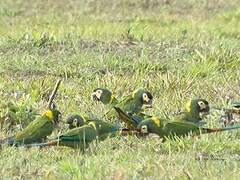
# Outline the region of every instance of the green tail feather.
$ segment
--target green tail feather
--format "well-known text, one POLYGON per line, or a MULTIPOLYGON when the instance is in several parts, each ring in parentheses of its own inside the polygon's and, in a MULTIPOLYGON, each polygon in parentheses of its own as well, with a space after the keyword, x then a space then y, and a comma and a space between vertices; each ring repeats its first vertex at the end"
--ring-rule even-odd
POLYGON ((219 132, 231 130, 238 129, 240 129, 240 125, 236 125, 234 126, 230 126, 222 128, 211 128, 213 129, 207 128, 203 128, 202 131, 203 129, 203 133, 210 133, 219 132))

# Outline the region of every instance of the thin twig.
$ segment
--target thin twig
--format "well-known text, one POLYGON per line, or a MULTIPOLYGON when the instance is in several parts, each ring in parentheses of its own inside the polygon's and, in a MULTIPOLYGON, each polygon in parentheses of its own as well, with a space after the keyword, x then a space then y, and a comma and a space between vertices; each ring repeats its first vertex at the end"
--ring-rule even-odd
POLYGON ((51 95, 49 99, 47 108, 51 108, 51 106, 56 95, 56 94, 61 82, 61 79, 59 79, 56 84, 54 90, 53 90, 51 95))

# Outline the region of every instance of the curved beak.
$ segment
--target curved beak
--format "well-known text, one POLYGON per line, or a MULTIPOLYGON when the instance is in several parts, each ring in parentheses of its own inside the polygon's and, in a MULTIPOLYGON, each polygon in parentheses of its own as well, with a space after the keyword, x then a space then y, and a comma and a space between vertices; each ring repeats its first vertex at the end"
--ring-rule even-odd
POLYGON ((94 91, 91 95, 92 102, 93 101, 100 101, 100 100, 97 96, 95 92, 94 91))
POLYGON ((136 130, 137 134, 136 133, 137 137, 142 138, 147 136, 148 135, 150 134, 147 132, 143 133, 141 130, 141 127, 137 126, 136 130))
POLYGON ((210 108, 211 107, 207 106, 205 108, 201 110, 201 113, 205 115, 211 114, 210 113, 210 108))
POLYGON ((146 103, 144 105, 145 108, 152 108, 153 107, 152 103, 153 105, 153 100, 152 99, 148 99, 150 100, 146 103))
POLYGON ((70 125, 67 121, 65 124, 65 128, 71 129, 75 128, 71 123, 70 125))

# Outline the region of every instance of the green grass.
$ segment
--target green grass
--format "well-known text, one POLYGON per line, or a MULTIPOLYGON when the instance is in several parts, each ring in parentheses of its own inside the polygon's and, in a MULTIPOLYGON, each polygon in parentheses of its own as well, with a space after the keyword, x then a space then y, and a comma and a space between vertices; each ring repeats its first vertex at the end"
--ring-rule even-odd
MULTIPOLYGON (((114 91, 117 96, 127 95, 139 87, 146 87, 154 94, 154 108, 147 113, 163 116, 165 113, 170 115, 181 110, 185 102, 190 98, 202 97, 207 99, 214 106, 227 106, 229 101, 240 100, 240 9, 240 0, 220 1, 222 0, 206 1, 186 0, 182 1, 174 0, 145 1, 135 0, 101 0, 97 1, 83 0, 41 1, 6 0, 0 2, 0 66, 1 122, 2 126, 1 137, 5 137, 14 133, 17 129, 9 129, 7 116, 10 105, 20 109, 16 117, 10 117, 21 122, 27 122, 29 117, 25 117, 25 109, 31 107, 41 112, 46 104, 46 99, 58 78, 64 78, 55 101, 63 114, 63 118, 72 113, 96 114, 100 116, 106 109, 102 106, 93 104, 90 99, 90 95, 93 89, 99 86, 107 87, 114 91)), ((31 149, 2 147, 0 155, 0 162, 2 179, 36 179, 34 177, 50 179, 150 179, 238 179, 240 170, 239 156, 240 152, 239 130, 215 135, 205 135, 198 138, 188 138, 175 141, 170 140, 164 143, 157 137, 150 137, 146 139, 140 139, 133 137, 119 137, 92 144, 89 150, 84 154, 76 150, 58 147, 46 149, 31 149), (195 157, 200 153, 215 157, 211 160, 200 160, 195 157), (215 158, 224 158, 220 160, 215 158)), ((208 121, 208 126, 212 127, 218 125, 219 112, 212 111, 208 121)), ((56 131, 53 136, 60 133, 56 131)))

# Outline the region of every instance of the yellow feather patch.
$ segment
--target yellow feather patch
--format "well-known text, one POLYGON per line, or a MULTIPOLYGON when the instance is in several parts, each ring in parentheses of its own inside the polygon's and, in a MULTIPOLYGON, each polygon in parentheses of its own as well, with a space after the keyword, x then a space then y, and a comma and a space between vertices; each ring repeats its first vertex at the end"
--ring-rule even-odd
POLYGON ((159 127, 160 127, 161 123, 161 122, 160 118, 159 118, 155 116, 151 118, 154 123, 159 127))
POLYGON ((189 112, 191 111, 191 100, 190 100, 186 103, 185 108, 188 113, 189 112))
POLYGON ((53 114, 51 110, 45 110, 47 111, 43 112, 42 116, 46 116, 49 120, 53 120, 54 116, 53 118, 53 114))
POLYGON ((87 124, 90 125, 96 130, 97 130, 96 124, 94 122, 91 122, 87 124))

